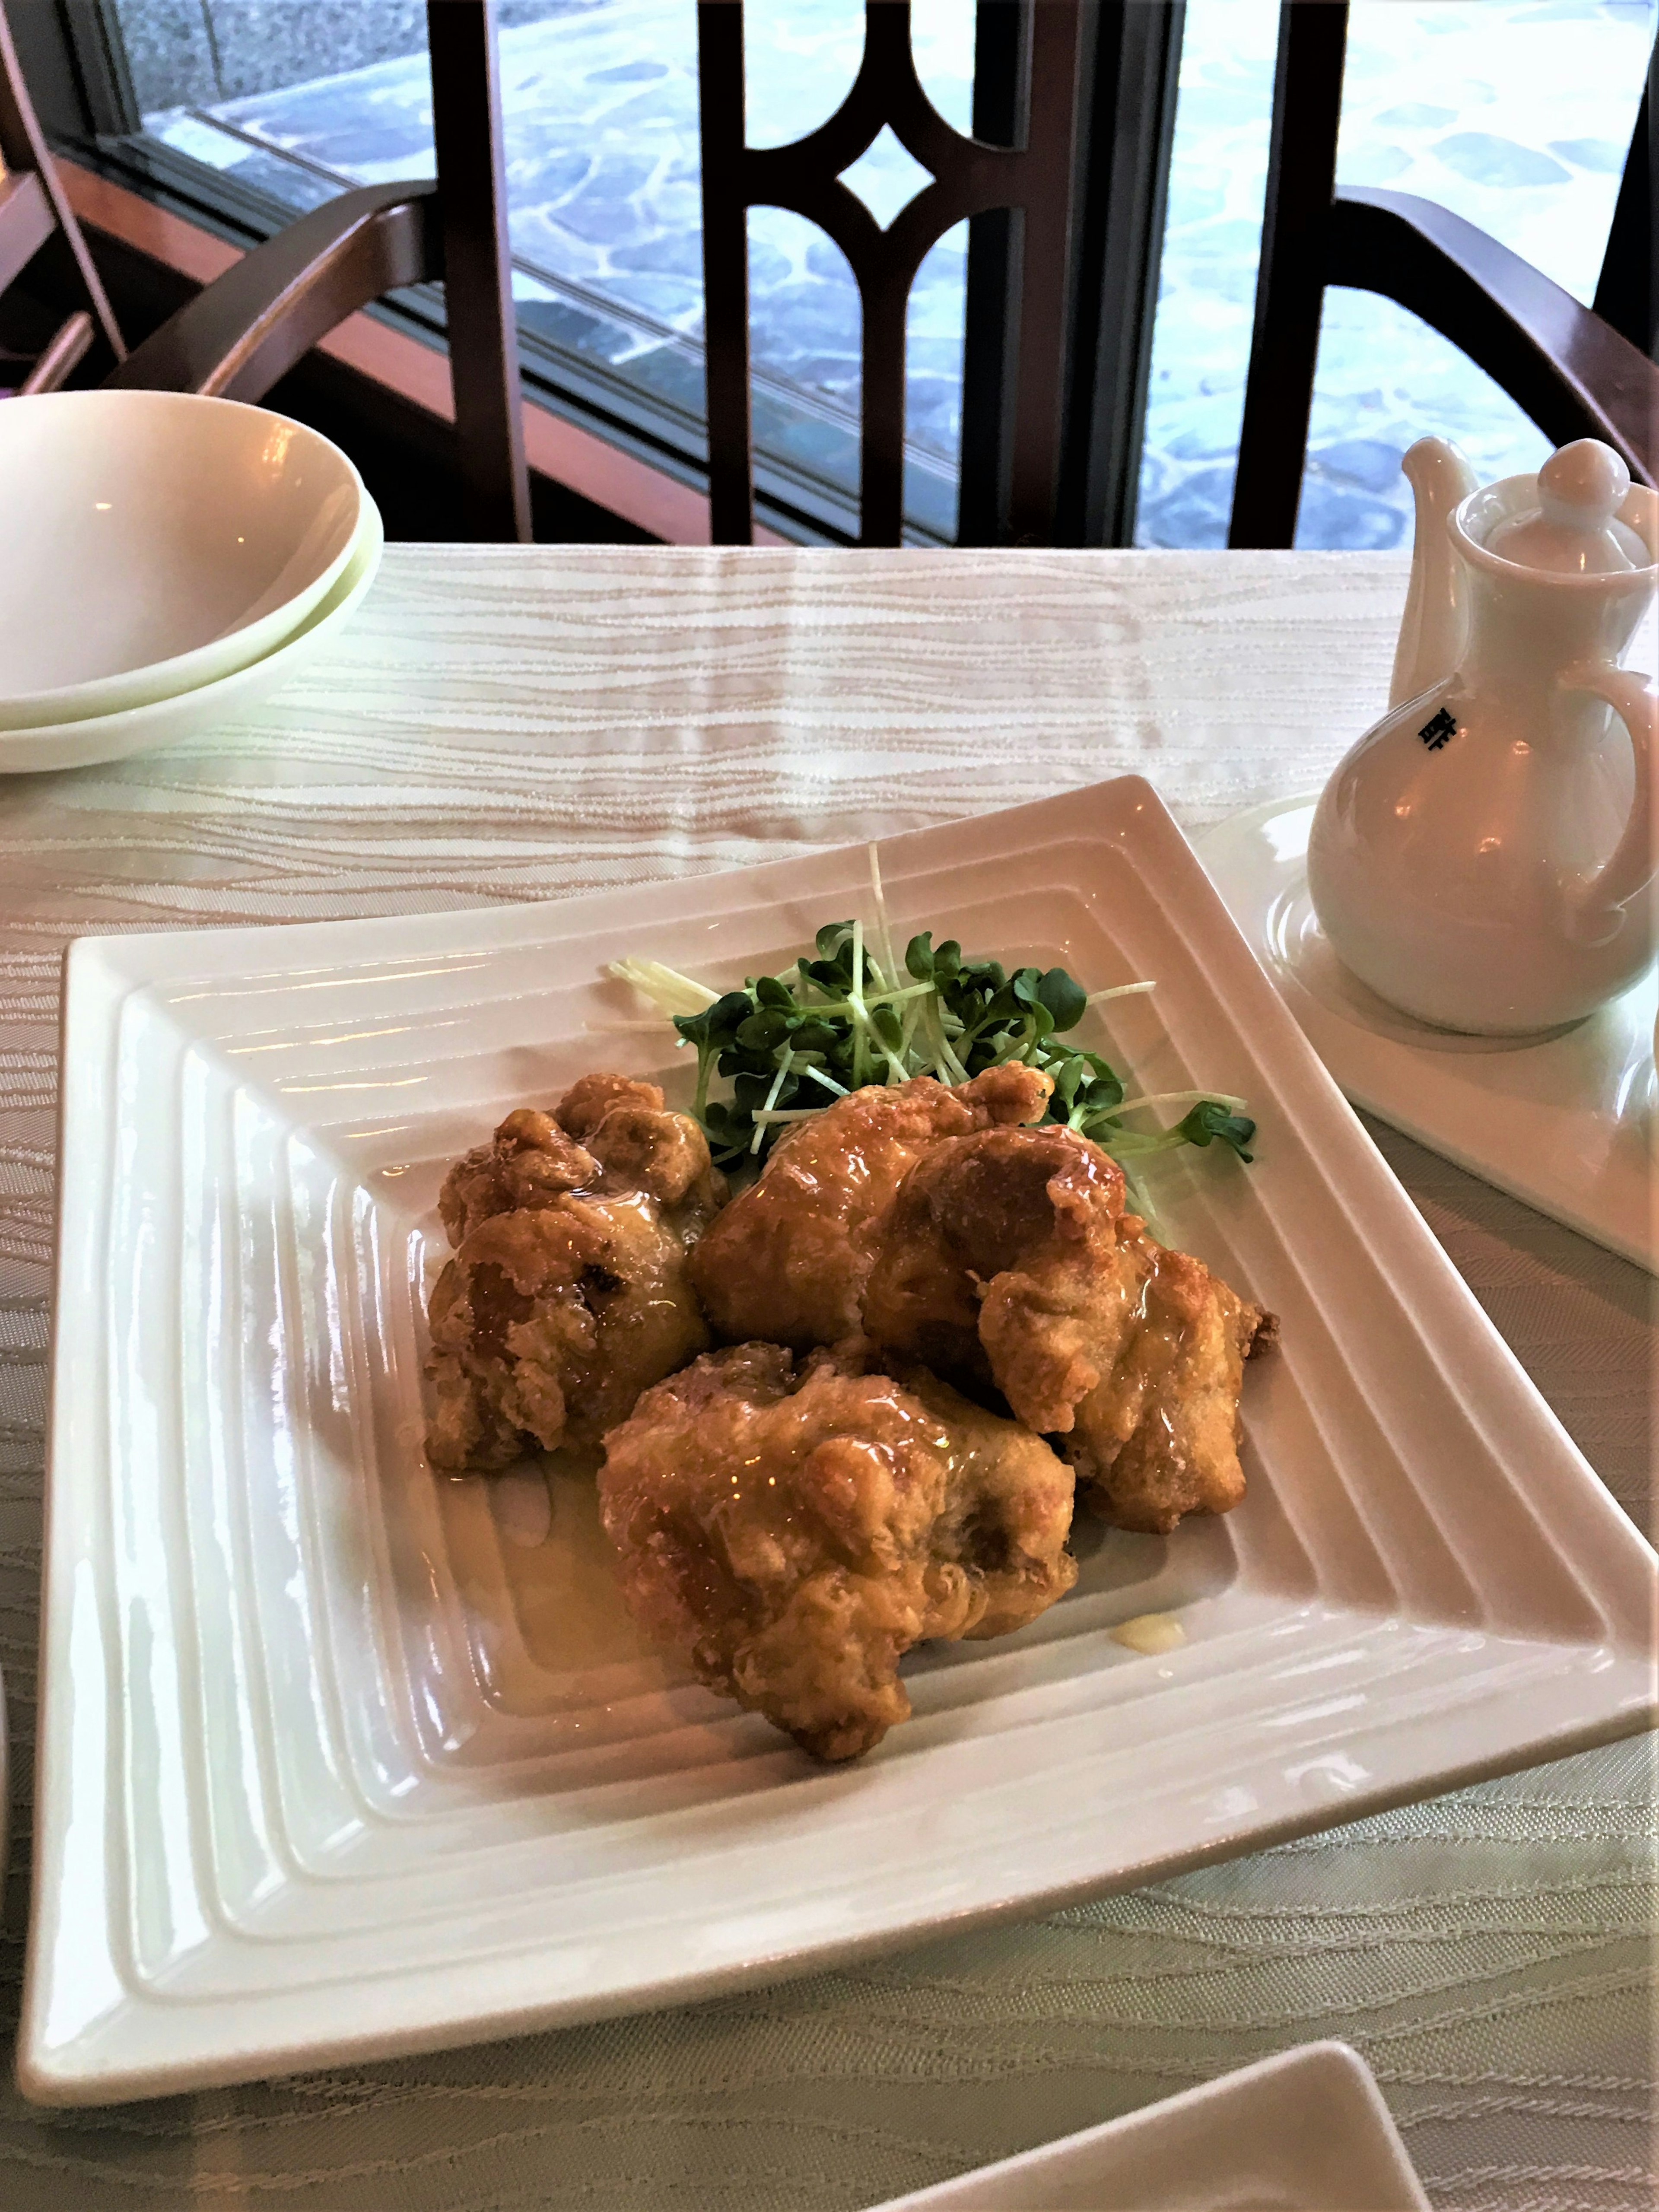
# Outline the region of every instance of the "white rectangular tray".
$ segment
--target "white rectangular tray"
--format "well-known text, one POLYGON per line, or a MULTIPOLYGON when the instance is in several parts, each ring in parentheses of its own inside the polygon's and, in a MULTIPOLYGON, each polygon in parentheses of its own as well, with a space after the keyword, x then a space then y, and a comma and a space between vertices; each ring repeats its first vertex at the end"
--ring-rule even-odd
POLYGON ((1133 779, 893 842, 882 853, 895 919, 1004 958, 1064 963, 1091 987, 1151 975, 1157 993, 1114 1003, 1108 1047, 1147 1091, 1199 1083, 1246 1095, 1261 1126, 1255 1165, 1192 1152, 1170 1158, 1160 1196, 1169 1230, 1282 1317, 1283 1348, 1248 1379, 1245 1503, 1165 1539, 1090 1534, 1077 1590, 1017 1637, 917 1654, 906 1669, 917 1714, 866 1761, 827 1772, 635 1640, 599 1558, 591 1492, 556 1484, 550 1535, 529 1546, 488 1482, 434 1480, 421 1454, 422 1299, 444 1164, 514 1103, 546 1097, 596 1064, 690 1073, 639 1028, 601 1033, 641 1011, 601 971, 624 951, 661 957, 720 984, 771 966, 866 900, 862 848, 547 905, 361 921, 82 940, 69 956, 36 1883, 18 2071, 30 2097, 70 2103, 150 2094, 674 2002, 1158 1876, 1637 1729, 1650 1717, 1652 1556, 1558 1426, 1435 1243, 1267 981, 1153 791, 1133 779), (1185 1648, 1143 1657, 1109 1633, 1124 1616, 1176 1607, 1185 1648))

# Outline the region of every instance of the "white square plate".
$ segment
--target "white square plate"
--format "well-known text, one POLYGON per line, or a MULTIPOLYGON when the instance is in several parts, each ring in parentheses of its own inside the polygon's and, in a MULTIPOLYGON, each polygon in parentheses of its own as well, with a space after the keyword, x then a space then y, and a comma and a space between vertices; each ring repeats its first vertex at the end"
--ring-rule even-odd
POLYGON ((1248 1378, 1245 1504, 1164 1539, 1089 1532, 1075 1592, 1016 1637, 916 1654, 907 1670, 917 1717, 857 1765, 830 1771, 635 1641, 599 1559, 591 1489, 556 1482, 550 1534, 526 1544, 511 1485, 434 1480, 421 1455, 421 1306, 444 1164, 514 1103, 546 1097, 595 1064, 690 1075, 653 1031, 592 1032, 640 1012, 602 969, 625 951, 664 957, 718 984, 770 966, 867 900, 862 848, 545 905, 385 920, 82 940, 69 957, 36 1891, 18 2068, 28 2095, 67 2103, 155 2094, 678 2002, 1158 1876, 1637 1729, 1653 1709, 1647 1632, 1654 1562, 1480 1313, 1283 1007, 1152 788, 1128 778, 1038 805, 895 839, 883 852, 893 915, 1000 957, 1063 963, 1091 986, 1154 976, 1157 994, 1114 1003, 1109 1048, 1148 1091, 1200 1083, 1247 1096, 1260 1125, 1256 1165, 1186 1152, 1159 1178, 1165 1227, 1282 1318, 1283 1348, 1248 1378), (1124 1616, 1180 1607, 1185 1647, 1143 1657, 1109 1634, 1124 1616))
POLYGON ((878 2208, 878 2212, 1431 2212, 1389 2111, 1364 2062, 1346 2045, 1327 2041, 1281 2053, 1112 2121, 878 2208))

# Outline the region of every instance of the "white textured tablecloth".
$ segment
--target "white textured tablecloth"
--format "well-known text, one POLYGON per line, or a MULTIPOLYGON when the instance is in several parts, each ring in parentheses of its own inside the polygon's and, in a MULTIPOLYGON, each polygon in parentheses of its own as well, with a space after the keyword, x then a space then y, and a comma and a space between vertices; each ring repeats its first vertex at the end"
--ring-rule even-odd
MULTIPOLYGON (((0 1998, 14 2017, 26 1916, 52 1196, 58 961, 76 933, 390 912, 542 897, 936 823, 1135 769, 1151 775, 1188 828, 1316 783, 1381 706, 1407 569, 1391 555, 860 554, 397 547, 341 647, 240 728, 119 767, 0 783, 0 1657, 12 1706, 14 1828, 0 1998)), ((1650 1742, 1621 1745, 1066 1913, 710 2005, 475 2049, 103 2112, 42 2113, 0 2097, 0 2204, 9 2212, 270 2203, 301 2212, 507 2212, 507 2208, 853 2208, 1083 2126, 1290 2044, 1336 2033, 1370 2059, 1437 2208, 1619 2212, 1651 2203, 1653 1774, 1650 1742)), ((1605 1480, 1645 1517, 1653 1344, 1645 1277, 1385 1131, 1378 1139, 1480 1297, 1605 1480)))

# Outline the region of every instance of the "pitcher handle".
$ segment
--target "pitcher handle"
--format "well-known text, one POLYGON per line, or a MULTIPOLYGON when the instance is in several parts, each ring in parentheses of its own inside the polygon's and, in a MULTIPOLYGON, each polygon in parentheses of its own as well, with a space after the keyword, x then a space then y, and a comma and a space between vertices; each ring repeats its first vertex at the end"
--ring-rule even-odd
POLYGON ((1603 942, 1620 924, 1620 909, 1650 884, 1656 872, 1656 836, 1654 817, 1654 754, 1659 748, 1659 694, 1648 677, 1601 663, 1583 661, 1562 671, 1558 679, 1560 688, 1587 691, 1604 700, 1625 724, 1634 753, 1635 777, 1632 806, 1626 827, 1607 863, 1574 896, 1571 904, 1574 933, 1591 942, 1603 942))

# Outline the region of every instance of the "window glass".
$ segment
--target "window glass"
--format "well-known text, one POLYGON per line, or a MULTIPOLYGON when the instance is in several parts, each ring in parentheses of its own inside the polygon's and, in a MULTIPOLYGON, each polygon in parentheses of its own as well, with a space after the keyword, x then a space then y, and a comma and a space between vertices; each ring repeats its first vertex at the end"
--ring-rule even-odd
MULTIPOLYGON (((1655 0, 1355 0, 1351 11, 1338 182, 1401 190, 1440 202, 1511 247, 1585 301, 1593 295, 1655 30, 1655 0)), ((1137 540, 1150 544, 1224 544, 1249 356, 1279 14, 1271 0, 1189 0, 1140 486, 1137 540)), ((1376 548, 1409 541, 1412 502, 1397 466, 1406 446, 1429 432, 1453 436, 1486 477, 1537 467, 1548 446, 1508 396, 1437 333, 1379 295, 1333 289, 1325 304, 1297 544, 1376 548)))
MULTIPOLYGON (((749 220, 752 367, 757 443, 787 437, 786 450, 852 495, 858 483, 861 319, 857 284, 841 250, 812 224, 785 210, 756 207, 749 220)), ((954 536, 959 439, 967 232, 965 223, 947 233, 925 257, 911 294, 907 329, 906 507, 912 521, 945 539, 954 536)), ((757 146, 792 143, 818 126, 839 106, 856 76, 864 40, 862 0, 749 0, 745 9, 747 136, 757 146)), ((947 122, 965 133, 971 123, 974 16, 964 0, 933 0, 913 9, 913 48, 924 88, 947 122)), ((931 179, 888 127, 843 177, 884 228, 931 179)))
POLYGON ((1166 221, 1147 398, 1137 513, 1136 542, 1146 545, 1218 547, 1225 545, 1250 344, 1279 25, 1277 0, 1188 0, 1166 204, 1166 221))
MULTIPOLYGON (((587 367, 695 435, 703 415, 696 20, 691 0, 507 0, 500 12, 500 65, 516 299, 522 329, 578 368, 587 367)), ((366 0, 342 52, 328 4, 263 9, 289 26, 256 54, 220 37, 160 39, 160 18, 176 23, 181 0, 117 0, 148 137, 288 207, 307 209, 350 185, 432 174, 431 95, 422 9, 366 0)), ((759 208, 750 215, 751 345, 757 452, 801 477, 856 496, 860 392, 860 302, 849 268, 830 240, 787 211, 759 208)), ((745 14, 749 139, 760 146, 792 141, 828 118, 853 82, 863 46, 862 0, 750 0, 745 14)), ((929 534, 954 534, 965 265, 965 225, 929 252, 911 301, 907 490, 913 520, 929 534)), ((965 131, 972 106, 973 9, 964 0, 927 0, 915 10, 915 42, 923 84, 949 120, 965 131)), ((928 179, 888 131, 848 173, 849 182, 884 224, 928 179)), ((248 0, 198 0, 184 13, 213 32, 249 15, 248 0)))
MULTIPOLYGON (((501 61, 516 295, 530 363, 550 382, 670 453, 697 450, 703 404, 695 8, 690 0, 500 0, 501 61)), ((1417 191, 1465 215, 1585 300, 1592 295, 1659 7, 1659 0, 1353 0, 1339 164, 1341 181, 1417 191)), ((227 208, 304 210, 352 184, 431 173, 432 149, 423 8, 412 0, 112 0, 149 146, 213 173, 227 208)), ((1139 492, 1138 542, 1172 545, 1224 544, 1249 348, 1277 33, 1276 0, 1188 0, 1139 492)), ((1511 401, 1437 334, 1376 296, 1333 290, 1326 302, 1298 543, 1360 547, 1399 544, 1410 528, 1399 454, 1426 430, 1454 434, 1486 476, 1536 465, 1545 442, 1511 401)), ((857 482, 860 320, 856 286, 837 248, 798 217, 760 208, 750 222, 755 423, 762 483, 805 515, 846 526, 857 482)), ((959 225, 925 259, 912 297, 908 336, 907 512, 924 538, 954 534, 967 231, 959 225)), ((756 144, 785 143, 826 119, 852 82, 862 46, 861 0, 748 0, 749 135, 756 144)), ((969 0, 917 0, 912 22, 923 86, 949 122, 970 126, 974 11, 969 0)), ((889 222, 926 177, 888 131, 848 174, 879 221, 889 222)))

